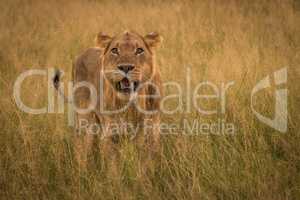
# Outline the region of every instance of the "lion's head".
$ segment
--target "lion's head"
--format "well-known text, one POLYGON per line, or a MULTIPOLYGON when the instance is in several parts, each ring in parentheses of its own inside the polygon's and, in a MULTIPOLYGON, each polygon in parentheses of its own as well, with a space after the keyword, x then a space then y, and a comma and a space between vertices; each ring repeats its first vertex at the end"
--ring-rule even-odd
POLYGON ((123 33, 114 37, 111 37, 105 34, 101 33, 97 34, 97 43, 99 47, 103 49, 103 54, 101 57, 101 64, 103 72, 105 78, 116 92, 124 96, 132 94, 134 92, 147 81, 151 80, 157 71, 157 70, 153 62, 153 56, 155 48, 161 43, 161 39, 160 35, 156 33, 152 33, 148 34, 144 37, 134 32, 129 32, 127 31, 123 33))

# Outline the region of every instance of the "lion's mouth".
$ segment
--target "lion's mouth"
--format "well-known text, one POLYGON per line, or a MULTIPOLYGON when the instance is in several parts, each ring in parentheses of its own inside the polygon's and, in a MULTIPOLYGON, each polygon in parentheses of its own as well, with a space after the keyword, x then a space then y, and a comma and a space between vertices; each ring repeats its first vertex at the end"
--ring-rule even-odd
POLYGON ((123 93, 128 93, 135 92, 137 89, 139 85, 139 82, 137 81, 131 81, 127 78, 126 77, 124 78, 120 81, 116 83, 116 90, 123 93))

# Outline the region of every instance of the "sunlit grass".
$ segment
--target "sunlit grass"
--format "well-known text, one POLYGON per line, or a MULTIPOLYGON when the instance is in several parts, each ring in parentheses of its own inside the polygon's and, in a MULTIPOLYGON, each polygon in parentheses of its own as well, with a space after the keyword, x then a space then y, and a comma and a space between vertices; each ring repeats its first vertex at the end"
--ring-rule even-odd
MULTIPOLYGON (((192 1, 184 3, 180 1, 125 1, 55 1, 1 1, 0 24, 0 159, 0 197, 4 199, 252 199, 297 199, 300 195, 299 99, 300 27, 300 5, 297 1, 192 1), (87 170, 82 170, 76 163, 71 129, 67 125, 67 114, 28 115, 18 109, 13 100, 13 84, 19 74, 28 69, 60 68, 65 71, 64 81, 70 80, 72 60, 86 48, 94 45, 93 41, 97 32, 102 31, 113 35, 125 30, 134 30, 142 34, 157 31, 165 38, 161 48, 157 50, 157 63, 161 70, 164 82, 176 81, 183 87, 184 97, 187 97, 186 80, 187 67, 191 69, 190 77, 192 89, 201 81, 211 81, 221 88, 221 83, 235 82, 226 93, 226 113, 209 116, 198 114, 193 107, 190 113, 180 112, 163 116, 163 122, 177 124, 181 129, 184 118, 190 121, 215 122, 219 117, 235 124, 236 130, 234 135, 187 135, 180 134, 163 136, 161 142, 161 152, 155 157, 150 157, 146 150, 126 141, 117 147, 118 154, 117 158, 98 149, 90 155, 87 170), (260 122, 251 111, 250 102, 251 90, 260 79, 283 67, 288 67, 288 87, 289 91, 288 106, 288 133, 281 133, 260 122)), ((46 80, 41 78, 25 81, 21 97, 32 106, 39 107, 46 104, 46 80)), ((274 114, 272 89, 259 96, 259 103, 255 107, 269 117, 274 114)), ((219 101, 200 104, 208 110, 219 106, 219 101)), ((173 88, 165 88, 166 95, 177 91, 173 88)), ((168 105, 171 109, 176 102, 169 101, 168 105)), ((185 98, 183 102, 185 106, 191 99, 185 98)))

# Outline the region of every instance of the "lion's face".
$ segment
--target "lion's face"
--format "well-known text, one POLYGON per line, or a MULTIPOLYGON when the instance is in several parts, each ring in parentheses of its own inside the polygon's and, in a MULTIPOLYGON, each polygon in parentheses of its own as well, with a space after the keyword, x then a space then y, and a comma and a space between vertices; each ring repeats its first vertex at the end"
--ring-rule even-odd
POLYGON ((129 95, 137 90, 145 82, 151 79, 155 71, 153 63, 153 54, 154 48, 161 40, 159 35, 155 33, 148 34, 144 37, 132 32, 126 32, 110 39, 110 37, 101 33, 98 36, 98 42, 99 46, 103 45, 104 51, 101 62, 104 76, 115 90, 119 93, 125 95, 129 95))

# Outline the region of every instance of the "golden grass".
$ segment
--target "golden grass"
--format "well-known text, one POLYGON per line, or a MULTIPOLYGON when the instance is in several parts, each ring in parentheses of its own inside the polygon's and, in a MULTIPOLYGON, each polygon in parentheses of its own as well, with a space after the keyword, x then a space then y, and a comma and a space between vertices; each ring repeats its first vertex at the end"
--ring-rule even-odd
MULTIPOLYGON (((300 27, 300 1, 217 1, 110 1, 106 0, 74 1, 4 1, 0 1, 0 95, 0 199, 296 199, 300 197, 300 150, 299 115, 300 103, 299 99, 300 27), (73 144, 71 139, 72 131, 67 125, 66 116, 61 114, 33 115, 25 114, 16 107, 12 95, 13 82, 21 72, 31 68, 46 68, 55 67, 63 69, 66 73, 65 80, 70 80, 72 59, 87 47, 94 45, 93 40, 97 32, 102 31, 112 34, 118 33, 127 29, 143 33, 158 31, 164 38, 164 44, 157 52, 157 62, 161 68, 164 81, 177 81, 184 86, 186 66, 192 66, 192 86, 205 79, 217 83, 235 81, 234 85, 228 92, 225 120, 236 124, 237 128, 235 135, 201 135, 193 136, 175 135, 162 137, 162 152, 153 159, 146 159, 147 153, 126 142, 119 147, 120 156, 116 162, 110 156, 95 152, 86 171, 82 171, 75 162, 73 144), (289 113, 288 133, 280 133, 258 121, 250 109, 250 91, 260 79, 288 65, 289 113)), ((22 96, 25 102, 36 107, 46 105, 46 79, 25 80, 22 96)), ((163 116, 163 121, 180 123, 183 118, 208 121, 217 118, 198 115, 195 111, 188 115, 179 113, 163 116)), ((266 93, 260 100, 259 107, 272 116, 273 110, 272 93, 266 93)), ((167 94, 173 91, 169 89, 167 94)))

